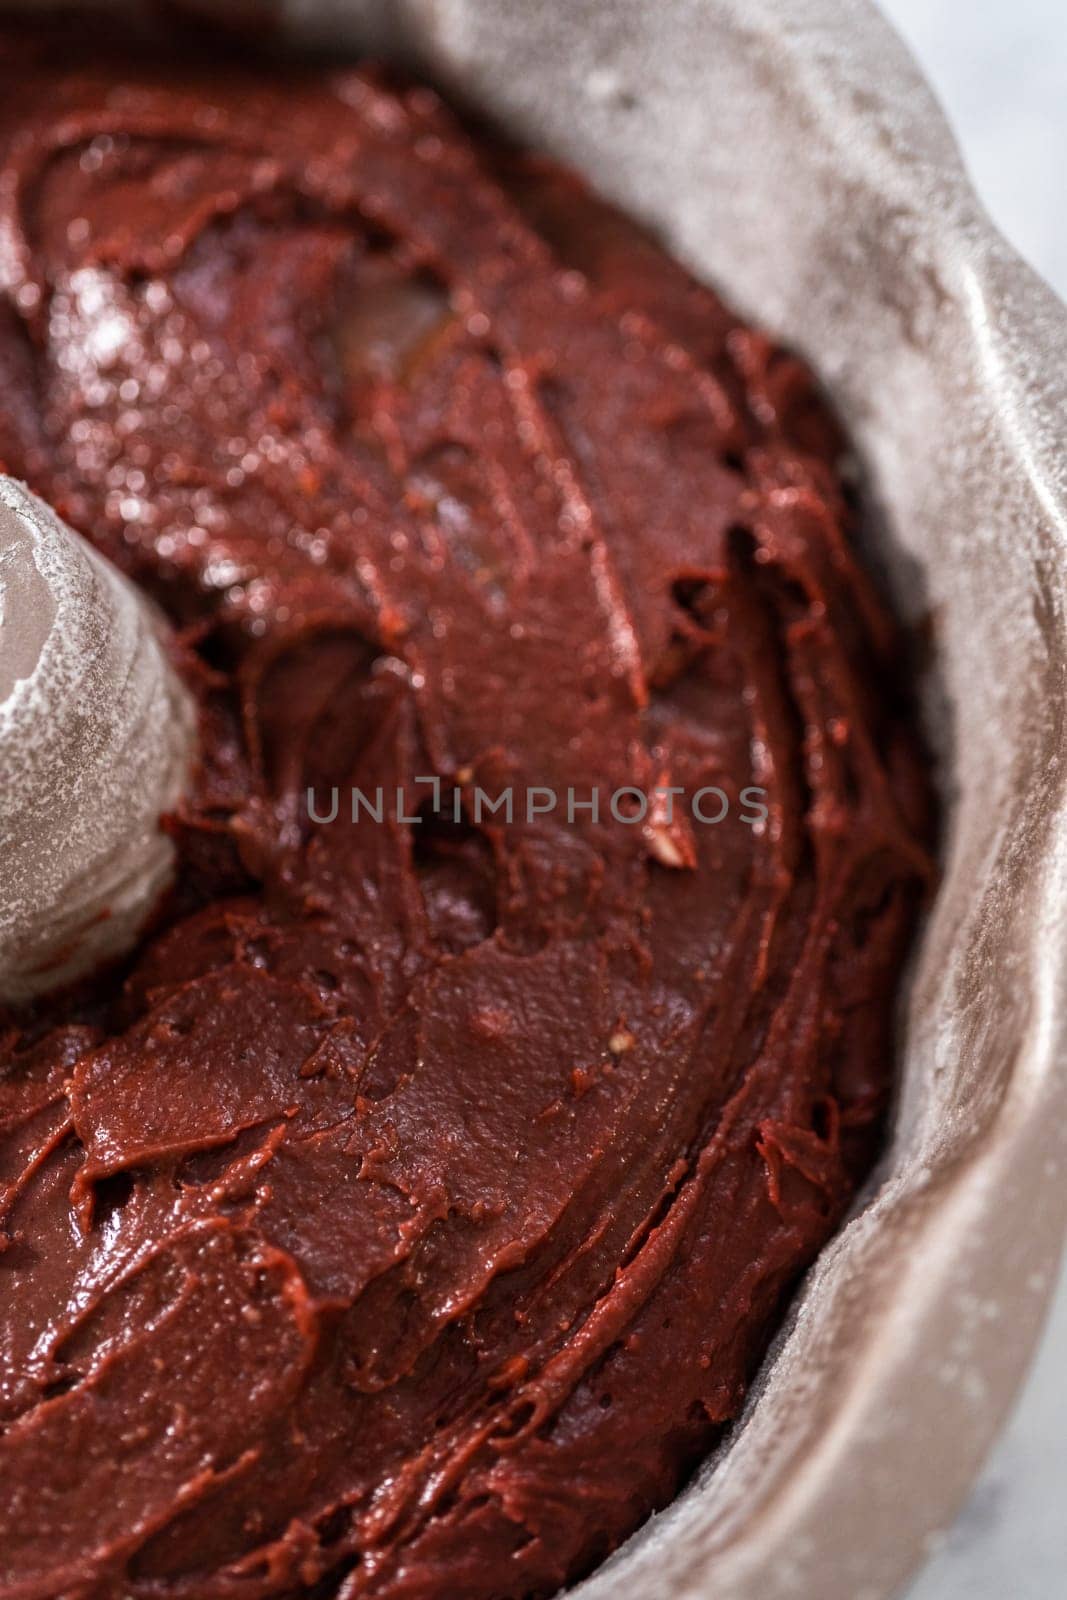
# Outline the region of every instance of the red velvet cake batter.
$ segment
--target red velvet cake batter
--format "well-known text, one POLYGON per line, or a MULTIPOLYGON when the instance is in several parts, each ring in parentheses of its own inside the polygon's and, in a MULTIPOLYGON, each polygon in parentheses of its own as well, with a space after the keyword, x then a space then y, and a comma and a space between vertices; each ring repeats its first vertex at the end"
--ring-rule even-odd
POLYGON ((471 138, 427 89, 389 88, 371 74, 169 64, 20 34, 0 42, 0 458, 157 599, 177 628, 180 664, 201 705, 201 768, 186 807, 167 823, 179 851, 174 893, 124 970, 0 1024, 0 1594, 7 1600, 251 1600, 262 1597, 488 1600, 545 1595, 586 1572, 674 1494, 738 1409, 790 1294, 870 1168, 892 1079, 891 1010, 927 867, 923 768, 896 690, 898 640, 853 552, 838 432, 807 373, 560 169, 471 138), (708 789, 726 798, 722 821, 704 821, 689 802, 708 789), (349 801, 353 790, 387 799, 382 821, 349 801), (513 793, 513 821, 474 802, 513 793))

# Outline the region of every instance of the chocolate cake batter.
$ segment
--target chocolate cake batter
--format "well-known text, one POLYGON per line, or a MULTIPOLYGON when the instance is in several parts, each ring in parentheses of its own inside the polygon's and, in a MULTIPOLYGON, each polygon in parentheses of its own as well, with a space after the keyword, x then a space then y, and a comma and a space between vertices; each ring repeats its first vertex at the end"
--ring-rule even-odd
POLYGON ((471 138, 426 88, 390 88, 372 73, 216 68, 10 33, 0 45, 0 459, 155 596, 176 626, 181 666, 202 707, 202 768, 172 831, 180 862, 174 893, 125 970, 0 1024, 0 1594, 6 1600, 293 1597, 460 1600, 546 1595, 589 1570, 674 1493, 737 1411, 796 1280, 836 1226, 873 1156, 892 1077, 890 1015, 915 908, 928 872, 922 767, 896 692, 898 641, 853 551, 838 431, 807 373, 560 169, 471 138), (610 815, 611 794, 677 788, 644 817, 610 815), (687 798, 713 785, 730 803, 721 823, 700 822, 687 798), (473 807, 477 789, 516 795, 514 820, 473 807), (352 788, 388 797, 383 821, 349 807, 352 788), (536 785, 562 798, 528 820, 520 797, 536 785), (745 788, 763 791, 766 817, 740 803, 745 788))

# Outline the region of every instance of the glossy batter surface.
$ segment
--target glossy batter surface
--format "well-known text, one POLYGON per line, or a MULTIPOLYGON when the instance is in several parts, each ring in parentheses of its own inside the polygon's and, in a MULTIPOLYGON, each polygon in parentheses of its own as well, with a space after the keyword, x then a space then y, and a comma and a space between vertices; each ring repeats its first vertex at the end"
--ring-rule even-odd
POLYGON ((421 1600, 542 1596, 588 1570, 676 1490, 739 1406, 792 1287, 838 1222, 872 1158, 891 1081, 890 1012, 926 863, 925 783, 897 692, 898 642, 856 559, 837 467, 843 445, 807 374, 559 169, 473 142, 427 89, 389 89, 372 75, 168 66, 20 35, 0 42, 0 458, 155 595, 180 630, 181 663, 202 704, 203 763, 194 795, 170 825, 181 855, 177 890, 132 961, 82 994, 0 1021, 0 1595, 9 1600, 303 1596, 421 1600), (599 821, 586 809, 475 817, 475 793, 602 795, 599 821), (612 793, 680 789, 639 823, 607 811, 612 793), (730 801, 718 825, 695 819, 687 798, 713 786, 730 801), (347 805, 352 787, 402 798, 380 821, 347 805), (341 799, 332 823, 308 816, 307 788, 341 799), (746 787, 764 792, 766 817, 741 804, 746 787))

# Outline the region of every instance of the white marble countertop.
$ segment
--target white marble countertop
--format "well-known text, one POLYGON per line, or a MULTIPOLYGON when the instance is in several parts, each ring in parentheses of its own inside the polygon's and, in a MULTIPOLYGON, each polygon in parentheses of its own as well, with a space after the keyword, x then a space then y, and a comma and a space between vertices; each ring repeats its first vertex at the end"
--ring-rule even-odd
MULTIPOLYGON (((910 43, 952 120, 977 187, 996 222, 1031 264, 1067 299, 1067 207, 1063 203, 1063 171, 1067 149, 1067 0, 880 0, 883 9, 910 43)), ((1067 1594, 1067 1276, 1065 1272, 1040 1356, 1011 1423, 960 1519, 909 1594, 906 1600, 1062 1600, 1067 1594)))

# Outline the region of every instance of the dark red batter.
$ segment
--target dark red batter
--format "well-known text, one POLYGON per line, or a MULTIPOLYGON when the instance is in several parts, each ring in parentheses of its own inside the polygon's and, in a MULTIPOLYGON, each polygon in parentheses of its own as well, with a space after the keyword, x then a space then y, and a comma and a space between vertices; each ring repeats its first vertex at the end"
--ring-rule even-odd
POLYGON ((76 1600, 294 1596, 434 1600, 543 1596, 588 1570, 674 1492, 738 1408, 793 1285, 837 1224, 872 1157, 892 1076, 890 1022, 899 972, 926 867, 922 768, 895 693, 897 640, 855 559, 836 464, 842 443, 807 374, 559 169, 474 144, 427 89, 393 92, 366 75, 152 67, 55 40, 0 43, 0 458, 158 598, 180 629, 182 665, 202 704, 203 770, 174 831, 181 866, 173 900, 124 973, 0 1028, 0 1596, 76 1600), (643 826, 577 812, 472 820, 473 789, 613 791, 721 787, 731 813, 716 827, 654 813, 643 826), (419 825, 349 815, 352 786, 402 792, 419 825), (307 786, 343 796, 332 825, 308 820, 307 786), (738 802, 745 786, 766 790, 767 822, 753 827, 738 802), (446 815, 432 816, 425 775, 441 778, 446 815))

